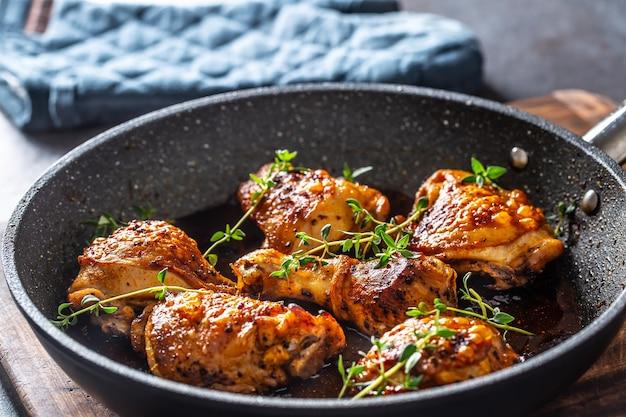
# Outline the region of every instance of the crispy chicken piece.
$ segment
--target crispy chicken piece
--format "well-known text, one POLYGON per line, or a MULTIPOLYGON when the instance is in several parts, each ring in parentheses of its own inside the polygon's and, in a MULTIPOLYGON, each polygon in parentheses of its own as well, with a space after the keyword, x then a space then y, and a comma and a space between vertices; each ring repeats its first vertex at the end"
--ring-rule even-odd
MULTIPOLYGON (((451 337, 434 336, 428 340, 429 347, 417 351, 422 355, 410 372, 411 377, 422 379, 418 387, 423 388, 448 384, 482 376, 510 366, 518 361, 519 357, 503 339, 497 330, 483 321, 461 317, 441 317, 438 324, 455 332, 451 337)), ((436 327, 434 316, 419 319, 411 318, 400 324, 382 336, 380 340, 384 345, 381 355, 374 346, 358 363, 365 366, 365 371, 357 377, 356 382, 368 382, 380 376, 380 357, 386 370, 391 369, 398 361, 405 347, 410 344, 416 344, 418 337, 426 334, 436 327)), ((388 383, 383 389, 383 394, 393 394, 407 390, 405 383, 407 377, 403 368, 388 379, 388 383)))
MULTIPOLYGON (((352 210, 345 201, 350 198, 355 199, 378 220, 385 220, 391 208, 388 199, 376 189, 340 179, 335 179, 325 170, 295 171, 276 173, 274 180, 276 186, 270 189, 252 215, 266 237, 265 247, 276 249, 284 253, 291 253, 298 249, 298 240, 295 236, 296 232, 305 232, 314 237, 319 237, 322 227, 329 223, 332 227, 328 239, 332 241, 341 237, 341 231, 362 231, 369 230, 374 226, 370 224, 363 226, 355 224, 352 210)), ((242 183, 238 191, 238 197, 244 212, 252 205, 252 195, 259 188, 252 180, 242 183)), ((269 168, 267 164, 256 174, 262 178, 269 168)))
POLYGON ((289 298, 313 302, 327 309, 338 319, 351 322, 362 332, 369 335, 379 335, 405 320, 407 308, 418 305, 422 301, 431 304, 435 298, 439 298, 449 305, 456 305, 456 274, 454 270, 436 258, 420 255, 413 259, 393 256, 386 268, 375 269, 377 261, 364 262, 342 255, 326 260, 326 265, 306 265, 290 273, 287 278, 280 278, 269 275, 279 269, 286 255, 272 249, 261 249, 244 256, 231 265, 234 272, 238 279, 238 288, 248 293, 256 294, 273 299, 289 298))
POLYGON ((547 263, 559 256, 565 250, 562 242, 554 237, 545 220, 542 210, 531 205, 523 191, 517 189, 510 191, 497 188, 486 183, 482 188, 473 183, 463 183, 462 179, 472 174, 458 170, 438 170, 428 179, 417 192, 416 199, 427 195, 430 207, 415 228, 410 246, 412 250, 435 256, 454 267, 458 273, 469 272, 485 272, 495 280, 494 288, 505 289, 526 284, 534 274, 541 271, 547 263))
MULTIPOLYGON (((68 290, 68 299, 77 309, 85 296, 91 294, 102 300, 117 295, 158 285, 156 277, 159 270, 168 267, 167 284, 191 288, 222 288, 226 291, 233 291, 232 282, 219 274, 202 256, 195 241, 178 228, 164 221, 132 221, 125 227, 119 229, 106 238, 97 238, 87 247, 78 259, 80 271, 68 290)), ((135 311, 154 301, 154 294, 146 294, 138 297, 124 299, 109 304, 118 307, 116 314, 105 314, 98 316, 92 316, 92 322, 101 327, 102 332, 128 336, 130 323, 135 317, 135 311)))
POLYGON ((204 294, 186 292, 168 295, 164 302, 157 304, 133 325, 133 346, 136 350, 145 352, 150 371, 158 376, 198 386, 240 393, 258 393, 284 386, 290 377, 307 378, 315 374, 329 358, 338 354, 345 347, 345 336, 341 327, 330 314, 321 311, 316 317, 297 305, 257 300, 245 297, 215 292, 204 294))

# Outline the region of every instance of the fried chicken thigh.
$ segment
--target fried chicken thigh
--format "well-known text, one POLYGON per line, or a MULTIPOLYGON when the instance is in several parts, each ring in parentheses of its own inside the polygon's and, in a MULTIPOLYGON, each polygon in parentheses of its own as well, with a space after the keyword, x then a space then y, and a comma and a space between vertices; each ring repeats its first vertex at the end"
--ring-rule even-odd
POLYGON ((542 210, 531 205, 523 191, 517 189, 509 191, 487 184, 481 187, 474 183, 463 183, 463 179, 472 174, 458 170, 438 170, 417 191, 416 198, 428 197, 429 208, 415 228, 410 246, 412 250, 435 256, 454 267, 458 273, 469 272, 485 272, 495 280, 494 288, 505 289, 526 284, 534 273, 540 272, 546 264, 560 255, 564 249, 562 242, 554 237, 545 220, 542 210))
POLYGON ((364 262, 342 255, 326 260, 326 265, 306 265, 290 273, 286 279, 269 275, 279 269, 286 255, 272 249, 260 249, 241 258, 231 265, 234 272, 238 279, 238 288, 244 292, 274 299, 289 298, 313 302, 327 309, 338 319, 351 322, 362 332, 369 335, 380 335, 406 319, 405 313, 409 307, 415 306, 422 301, 431 304, 435 298, 441 298, 446 304, 456 305, 456 272, 437 258, 419 255, 415 258, 392 257, 388 265, 384 268, 376 269, 377 261, 364 262))
MULTIPOLYGON (((101 300, 117 295, 158 285, 156 275, 162 268, 168 268, 167 284, 191 288, 222 288, 226 291, 232 291, 232 282, 223 277, 204 259, 197 246, 196 242, 180 229, 164 221, 132 221, 125 227, 119 229, 108 237, 95 239, 84 251, 78 259, 80 271, 68 290, 68 299, 75 308, 79 308, 84 297, 91 294, 101 300)), ((131 322, 135 316, 135 310, 155 301, 153 293, 121 300, 108 304, 118 307, 117 313, 92 316, 92 321, 101 327, 103 332, 121 335, 128 335, 131 322)))
MULTIPOLYGON (((370 187, 334 178, 325 170, 294 171, 280 172, 275 175, 274 180, 276 186, 270 189, 252 215, 266 237, 265 247, 276 249, 284 253, 291 253, 298 249, 298 240, 295 236, 296 232, 305 232, 314 237, 319 237, 322 228, 329 223, 332 227, 328 239, 333 240, 342 237, 341 231, 364 231, 373 228, 372 224, 362 226, 355 223, 352 210, 345 201, 350 198, 355 199, 378 220, 385 220, 391 208, 388 199, 380 192, 370 187)), ((252 181, 242 183, 238 191, 238 198, 244 211, 250 209, 253 194, 259 187, 252 181)), ((260 178, 265 175, 269 167, 265 165, 257 174, 260 178)))
POLYGON ((345 336, 342 329, 332 316, 324 312, 314 316, 297 305, 255 300, 250 298, 215 292, 204 294, 186 292, 168 295, 164 302, 157 304, 133 325, 133 346, 137 351, 145 352, 151 372, 158 376, 198 386, 240 393, 259 393, 285 385, 290 377, 308 378, 317 372, 327 359, 338 354, 345 345, 345 336))
MULTIPOLYGON (((502 338, 497 330, 483 321, 461 317, 441 317, 438 324, 455 332, 451 337, 433 336, 428 342, 428 347, 417 351, 420 357, 416 364, 410 371, 411 377, 422 378, 419 387, 423 388, 453 383, 485 375, 510 366, 519 360, 518 356, 502 338)), ((374 346, 358 363, 365 366, 365 371, 357 377, 357 382, 365 382, 373 380, 380 375, 380 365, 381 357, 386 370, 390 369, 397 363, 405 347, 410 344, 416 344, 418 337, 426 334, 435 328, 434 316, 419 319, 410 318, 382 336, 380 340, 384 345, 381 354, 374 346)), ((407 376, 403 369, 388 378, 386 386, 382 389, 383 394, 393 394, 407 390, 405 383, 407 376)))

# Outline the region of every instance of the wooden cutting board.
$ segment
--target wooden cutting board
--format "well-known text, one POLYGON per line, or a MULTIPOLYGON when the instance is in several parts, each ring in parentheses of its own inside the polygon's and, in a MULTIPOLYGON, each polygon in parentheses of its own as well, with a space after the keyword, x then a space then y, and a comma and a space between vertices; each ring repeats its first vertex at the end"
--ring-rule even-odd
MULTIPOLYGON (((21 414, 32 416, 89 416, 102 417, 115 415, 78 387, 46 354, 12 300, 0 268, 0 313, 3 318, 0 322, 0 376, 5 387, 13 398, 21 414)), ((563 416, 571 417, 612 416, 626 416, 626 358, 626 325, 619 334, 597 363, 577 382, 556 398, 532 415, 532 417, 563 416)), ((547 96, 517 101, 510 104, 546 118, 579 134, 583 133, 615 108, 615 104, 610 99, 579 90, 560 90, 547 96)))

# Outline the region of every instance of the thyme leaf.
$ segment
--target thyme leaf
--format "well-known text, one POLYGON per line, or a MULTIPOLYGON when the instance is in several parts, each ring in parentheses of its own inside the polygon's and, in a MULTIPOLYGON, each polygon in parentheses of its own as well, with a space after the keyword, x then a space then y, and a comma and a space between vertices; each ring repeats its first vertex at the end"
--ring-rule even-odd
POLYGON ((436 348, 436 344, 433 343, 435 338, 449 339, 455 337, 456 333, 453 329, 443 326, 440 321, 442 312, 450 312, 480 319, 506 332, 512 331, 527 335, 534 335, 525 330, 510 325, 515 319, 512 315, 490 306, 482 298, 474 289, 470 288, 468 283, 471 273, 467 273, 463 278, 462 298, 475 304, 481 313, 468 310, 463 310, 447 305, 441 300, 437 298, 433 301, 433 308, 429 308, 426 303, 422 302, 406 311, 406 316, 418 318, 429 316, 434 316, 432 325, 428 331, 415 333, 415 341, 404 346, 394 366, 388 369, 384 366, 386 362, 383 358, 383 351, 388 347, 377 338, 372 338, 372 345, 378 359, 377 375, 368 381, 356 383, 354 379, 363 373, 364 369, 351 378, 349 373, 342 369, 338 369, 343 381, 343 385, 339 397, 343 397, 350 387, 363 387, 352 399, 362 398, 371 393, 381 394, 384 390, 390 377, 402 370, 405 374, 404 383, 404 388, 410 390, 418 389, 423 378, 422 374, 414 375, 414 371, 425 351, 436 348))
POLYGON ((471 166, 473 174, 462 179, 462 182, 467 183, 474 183, 483 188, 484 184, 488 184, 497 188, 501 188, 494 182, 507 172, 506 168, 499 166, 489 166, 485 167, 477 158, 471 156, 471 166))
POLYGON ((167 291, 165 285, 165 279, 167 272, 167 268, 163 269, 157 273, 157 281, 161 284, 163 288, 159 291, 155 292, 155 299, 159 300, 159 301, 164 299, 167 293, 167 291))
POLYGON ((117 312, 118 308, 110 303, 124 299, 151 294, 153 294, 157 300, 161 300, 170 292, 191 292, 205 294, 212 294, 211 290, 194 289, 183 287, 166 285, 165 280, 167 268, 158 272, 157 276, 157 280, 160 285, 141 289, 118 295, 101 300, 91 294, 85 296, 81 301, 81 309, 73 310, 73 304, 68 302, 60 303, 57 309, 57 315, 55 319, 50 321, 55 325, 64 330, 71 326, 77 324, 79 315, 90 314, 97 316, 102 312, 106 314, 113 314, 117 312))
POLYGON ((459 290, 461 294, 461 299, 469 301, 480 313, 473 310, 461 309, 447 305, 437 298, 433 302, 434 308, 430 311, 424 303, 420 303, 417 307, 413 307, 406 311, 406 315, 410 317, 421 317, 431 315, 440 312, 449 311, 464 316, 477 318, 487 322, 493 326, 506 332, 511 331, 530 336, 534 334, 530 332, 510 325, 515 321, 515 317, 507 313, 502 311, 497 307, 493 307, 483 300, 479 293, 472 288, 468 284, 471 273, 467 272, 462 279, 463 286, 459 290))
POLYGON ((364 174, 374 169, 372 166, 366 166, 358 168, 352 170, 348 164, 344 162, 343 170, 342 168, 343 179, 350 182, 355 182, 354 179, 359 176, 364 174))
POLYGON ((243 224, 253 213, 257 208, 259 204, 270 189, 276 186, 275 177, 277 173, 292 169, 292 161, 298 155, 297 151, 290 151, 282 149, 274 151, 274 160, 263 177, 260 177, 253 173, 249 173, 249 178, 257 185, 258 189, 251 194, 251 205, 247 211, 243 214, 233 226, 226 224, 224 230, 214 232, 211 237, 212 245, 204 252, 203 256, 214 266, 218 260, 218 255, 214 253, 217 247, 232 240, 236 241, 240 241, 244 239, 246 235, 241 228, 243 224))
MULTIPOLYGON (((85 221, 82 223, 95 227, 89 242, 90 243, 97 238, 102 237, 107 237, 120 228, 128 225, 128 222, 119 219, 108 213, 103 213, 95 219, 85 221)), ((148 220, 153 218, 156 214, 156 209, 148 204, 144 206, 133 206, 133 211, 135 212, 137 220, 148 220)))
POLYGON ((360 386, 364 387, 352 399, 362 398, 371 393, 382 394, 390 378, 400 371, 404 371, 405 376, 403 385, 405 389, 412 390, 418 389, 423 378, 422 374, 414 375, 413 372, 423 355, 424 350, 434 348, 433 342, 435 338, 449 339, 456 335, 455 331, 440 324, 440 310, 434 309, 434 316, 433 324, 426 333, 415 333, 415 342, 405 345, 392 368, 387 369, 385 365, 384 351, 390 348, 379 339, 372 337, 371 342, 377 358, 378 364, 377 375, 368 381, 357 383, 353 380, 363 373, 366 368, 360 369, 359 373, 350 378, 350 374, 338 368, 340 375, 342 375, 343 385, 338 397, 342 398, 350 387, 360 386))
MULTIPOLYGON (((419 220, 428 207, 428 197, 421 197, 416 203, 412 213, 406 220, 399 224, 391 222, 383 222, 377 219, 363 207, 358 200, 351 198, 347 199, 346 203, 351 209, 356 223, 366 224, 371 222, 376 224, 373 231, 363 232, 355 232, 341 231, 345 238, 331 241, 327 240, 333 227, 329 224, 322 227, 319 238, 311 236, 304 232, 297 232, 296 237, 300 242, 300 246, 310 247, 313 243, 317 244, 306 251, 299 251, 291 255, 298 257, 311 257, 317 261, 311 263, 324 264, 323 258, 337 256, 337 252, 346 253, 352 252, 357 259, 365 260, 371 250, 372 259, 378 259, 376 267, 381 268, 387 266, 392 256, 398 255, 407 258, 413 258, 417 255, 408 249, 411 233, 404 229, 411 224, 419 220)), ((286 279, 294 264, 288 262, 285 268, 285 260, 280 269, 269 275, 286 279)))
POLYGON ((556 205, 554 210, 555 214, 550 217, 553 219, 558 219, 555 227, 554 228, 554 235, 558 237, 563 235, 564 228, 566 221, 570 220, 573 216, 577 208, 576 202, 572 201, 567 202, 563 201, 559 201, 556 205))
POLYGON ((359 365, 354 362, 352 362, 351 366, 347 370, 345 369, 342 355, 339 355, 337 364, 338 370, 343 382, 343 385, 339 393, 338 398, 342 398, 350 387, 354 385, 354 379, 364 372, 366 366, 362 365, 359 365))
POLYGON ((270 273, 270 276, 283 279, 287 279, 290 273, 294 272, 310 264, 314 264, 318 266, 326 265, 328 263, 317 257, 308 256, 300 251, 298 251, 284 257, 282 261, 279 269, 270 273))

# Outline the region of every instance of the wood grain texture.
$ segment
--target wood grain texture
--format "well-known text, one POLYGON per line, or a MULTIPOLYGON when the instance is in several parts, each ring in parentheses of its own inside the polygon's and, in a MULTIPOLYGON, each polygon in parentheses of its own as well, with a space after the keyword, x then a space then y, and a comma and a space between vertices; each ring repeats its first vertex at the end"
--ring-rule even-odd
POLYGON ((546 96, 518 100, 508 103, 513 106, 542 117, 558 125, 565 127, 578 135, 582 135, 616 108, 616 104, 608 97, 590 93, 583 90, 573 89, 567 90, 557 90, 546 96))
POLYGON ((18 409, 26 415, 39 417, 58 416, 88 416, 109 417, 116 416, 78 387, 56 364, 47 354, 12 300, 0 264, 0 314, 3 318, 0 322, 0 366, 3 373, 3 381, 10 381, 12 386, 6 388, 12 391, 13 397, 19 400, 18 409))
POLYGON ((596 363, 574 384, 568 388, 560 395, 532 415, 532 417, 611 417, 626 416, 626 360, 626 325, 624 325, 616 337, 596 363))
MULTIPOLYGON (((43 349, 13 302, 0 269, 0 312, 5 319, 0 321, 0 370, 3 382, 19 402, 18 406, 26 416, 78 416, 112 417, 116 415, 105 408, 78 387, 52 360, 43 349)), ((626 324, 604 354, 583 377, 559 396, 534 413, 532 417, 564 416, 571 417, 609 417, 626 416, 626 382, 626 324)), ((614 108, 615 104, 605 97, 592 94, 579 90, 564 90, 554 92, 548 96, 517 101, 510 104, 529 112, 546 118, 577 133, 583 133, 614 108)))

